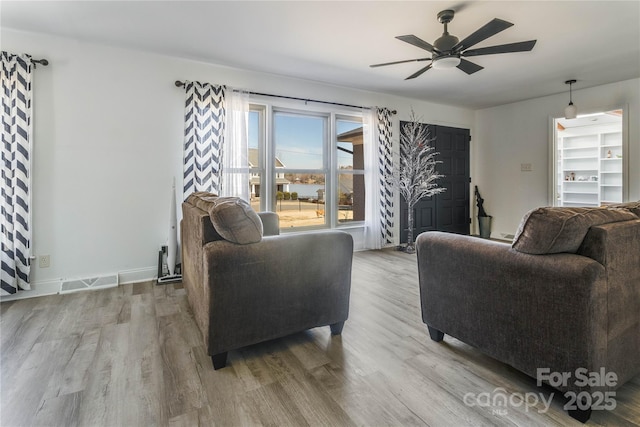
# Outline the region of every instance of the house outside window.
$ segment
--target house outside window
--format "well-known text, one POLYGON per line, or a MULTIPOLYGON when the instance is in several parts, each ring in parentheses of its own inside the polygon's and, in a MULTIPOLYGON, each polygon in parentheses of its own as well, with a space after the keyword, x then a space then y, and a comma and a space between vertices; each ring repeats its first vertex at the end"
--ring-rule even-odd
POLYGON ((298 231, 306 229, 331 228, 352 225, 362 226, 364 219, 364 178, 362 118, 358 115, 281 108, 267 105, 252 105, 249 120, 249 152, 251 205, 258 211, 272 211, 279 214, 281 231, 298 231))

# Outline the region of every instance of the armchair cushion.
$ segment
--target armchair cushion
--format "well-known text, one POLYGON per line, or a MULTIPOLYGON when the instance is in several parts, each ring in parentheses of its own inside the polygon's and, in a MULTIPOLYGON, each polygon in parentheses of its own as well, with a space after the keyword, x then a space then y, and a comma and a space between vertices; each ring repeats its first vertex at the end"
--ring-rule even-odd
POLYGON ((213 225, 216 230, 225 240, 239 244, 245 244, 256 243, 261 241, 263 233, 263 226, 259 216, 245 200, 234 197, 219 197, 213 203, 208 211, 213 225))
POLYGON ((222 239, 239 244, 246 244, 255 243, 261 241, 263 234, 263 224, 259 216, 245 200, 235 197, 219 197, 215 194, 203 192, 196 192, 188 197, 187 202, 209 213, 210 218, 215 231, 222 239))
POLYGON ((528 212, 523 218, 517 231, 512 247, 517 251, 530 254, 574 253, 578 251, 590 227, 614 222, 638 219, 634 213, 626 209, 548 207, 541 207, 528 212))

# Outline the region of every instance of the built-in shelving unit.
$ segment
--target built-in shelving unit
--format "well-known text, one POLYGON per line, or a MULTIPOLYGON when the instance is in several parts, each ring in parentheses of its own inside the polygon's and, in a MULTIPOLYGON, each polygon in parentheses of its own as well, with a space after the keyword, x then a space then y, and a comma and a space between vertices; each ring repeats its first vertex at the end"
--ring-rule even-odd
POLYGON ((615 127, 609 126, 586 126, 577 128, 567 129, 559 134, 557 158, 557 187, 558 206, 597 206, 622 202, 623 196, 623 166, 622 132, 615 127))

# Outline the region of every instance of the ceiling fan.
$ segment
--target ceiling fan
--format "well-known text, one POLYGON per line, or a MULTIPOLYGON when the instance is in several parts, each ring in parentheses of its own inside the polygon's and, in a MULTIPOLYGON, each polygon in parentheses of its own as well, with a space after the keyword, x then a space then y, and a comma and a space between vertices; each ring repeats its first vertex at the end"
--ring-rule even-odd
POLYGON ((404 80, 416 78, 431 68, 451 68, 456 67, 470 75, 485 68, 463 58, 464 57, 528 51, 532 50, 537 40, 533 40, 474 49, 469 48, 486 39, 512 26, 512 23, 496 18, 491 21, 461 41, 456 37, 448 33, 448 25, 454 18, 455 10, 444 10, 437 14, 438 21, 444 25, 443 35, 431 44, 414 35, 405 35, 395 37, 400 40, 430 52, 433 57, 418 58, 371 65, 370 67, 377 67, 412 62, 432 61, 431 63, 408 77, 404 80))

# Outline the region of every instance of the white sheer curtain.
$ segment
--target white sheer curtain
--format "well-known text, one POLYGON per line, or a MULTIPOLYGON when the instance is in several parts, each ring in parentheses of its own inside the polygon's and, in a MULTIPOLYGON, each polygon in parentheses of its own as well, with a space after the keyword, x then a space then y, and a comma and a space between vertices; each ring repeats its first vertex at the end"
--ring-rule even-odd
POLYGON ((249 202, 249 180, 248 145, 248 129, 249 97, 248 93, 234 90, 228 86, 226 96, 226 120, 224 140, 222 150, 221 185, 220 196, 237 196, 249 202))
POLYGON ((363 142, 364 156, 365 178, 365 219, 364 242, 365 248, 370 249, 380 249, 382 246, 383 237, 382 222, 380 208, 381 202, 380 198, 379 167, 379 140, 377 136, 377 121, 375 109, 363 110, 363 142))

